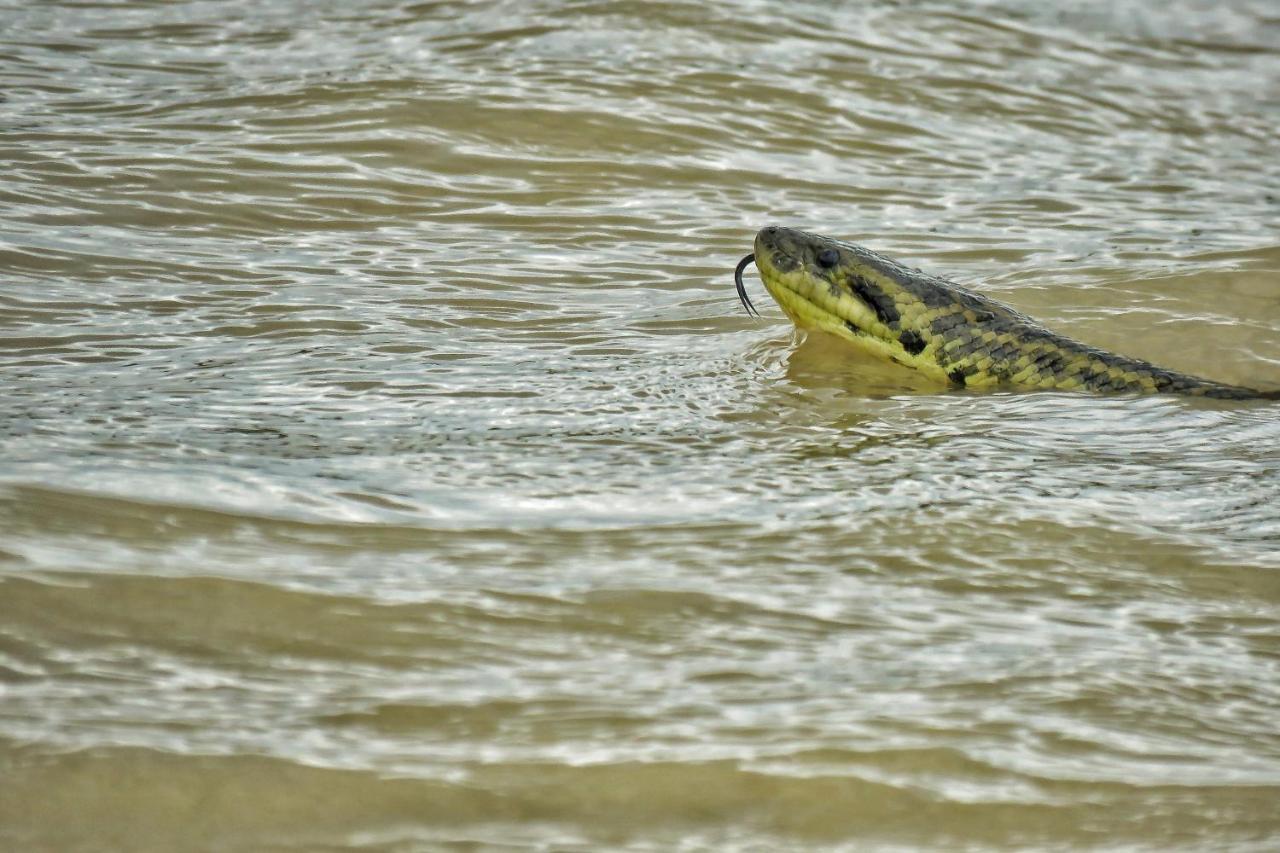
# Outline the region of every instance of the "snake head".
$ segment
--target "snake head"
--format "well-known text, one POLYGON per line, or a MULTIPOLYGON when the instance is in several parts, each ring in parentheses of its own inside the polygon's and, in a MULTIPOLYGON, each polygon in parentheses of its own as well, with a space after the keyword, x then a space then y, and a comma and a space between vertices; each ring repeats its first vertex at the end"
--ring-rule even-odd
POLYGON ((792 320, 800 327, 841 327, 850 333, 886 338, 896 333, 899 317, 895 297, 900 288, 897 280, 885 266, 896 266, 875 254, 857 246, 795 229, 769 225, 759 231, 755 239, 755 260, 766 288, 792 320))
POLYGON ((846 339, 873 355, 912 366, 942 380, 949 379, 945 357, 939 355, 942 341, 931 320, 943 313, 970 310, 974 324, 991 313, 963 289, 907 268, 860 246, 781 226, 768 226, 756 234, 754 256, 762 281, 773 298, 798 328, 820 330, 846 339))

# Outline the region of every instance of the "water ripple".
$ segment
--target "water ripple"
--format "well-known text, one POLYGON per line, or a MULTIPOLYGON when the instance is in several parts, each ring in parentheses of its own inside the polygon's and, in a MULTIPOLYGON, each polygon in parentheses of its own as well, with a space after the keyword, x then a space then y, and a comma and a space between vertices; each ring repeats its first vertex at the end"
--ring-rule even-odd
POLYGON ((8 280, 0 300, 0 840, 16 849, 132 849, 144 824, 154 848, 403 849, 480 846, 570 849, 890 849, 1273 848, 1280 748, 1274 729, 1280 650, 1280 428, 1275 403, 945 392, 821 337, 799 338, 774 309, 760 322, 740 314, 728 272, 762 224, 778 220, 853 239, 982 290, 1088 343, 1240 385, 1279 386, 1275 17, 1267 2, 1124 2, 1063 9, 1011 0, 983 3, 534 2, 196 3, 47 3, 11 7, 0 43, 0 260, 8 280))

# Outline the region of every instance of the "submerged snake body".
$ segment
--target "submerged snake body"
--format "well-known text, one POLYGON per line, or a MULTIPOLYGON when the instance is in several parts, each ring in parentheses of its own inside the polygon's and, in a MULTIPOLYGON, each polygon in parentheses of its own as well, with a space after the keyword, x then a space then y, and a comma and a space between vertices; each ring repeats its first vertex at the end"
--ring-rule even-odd
MULTIPOLYGON (((818 329, 845 338, 865 351, 910 367, 955 387, 982 388, 1003 387, 1138 393, 1170 393, 1230 399, 1278 398, 1279 392, 1264 392, 1205 380, 1095 348, 1053 332, 1003 304, 971 292, 955 284, 903 266, 858 246, 792 229, 769 226, 756 235, 754 259, 767 290, 798 327, 818 329)), ((744 304, 751 306, 741 286, 741 272, 751 257, 740 263, 737 277, 744 304)))

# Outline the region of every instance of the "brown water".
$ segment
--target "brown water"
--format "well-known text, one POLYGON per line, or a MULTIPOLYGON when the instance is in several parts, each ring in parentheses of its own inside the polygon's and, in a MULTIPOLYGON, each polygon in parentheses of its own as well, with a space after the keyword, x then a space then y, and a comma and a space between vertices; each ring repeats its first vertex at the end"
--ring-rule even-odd
POLYGON ((1280 388, 1280 18, 1271 2, 989 2, 203 2, 8 2, 0 17, 0 849, 52 851, 1019 849, 1280 850, 1280 403, 943 392, 820 338, 798 343, 774 306, 755 322, 738 307, 729 272, 771 221, 847 238, 971 285, 1086 341, 1223 381, 1280 388))

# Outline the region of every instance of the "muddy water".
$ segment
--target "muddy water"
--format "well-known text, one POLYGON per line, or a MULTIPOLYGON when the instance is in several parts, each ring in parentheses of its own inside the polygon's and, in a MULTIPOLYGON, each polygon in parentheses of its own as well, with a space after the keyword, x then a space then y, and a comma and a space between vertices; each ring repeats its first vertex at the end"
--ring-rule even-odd
POLYGON ((1275 403, 945 392, 816 337, 800 342, 773 305, 755 322, 737 306, 729 271, 771 221, 852 239, 995 296, 1082 340, 1226 382, 1280 388, 1280 22, 1269 2, 1088 3, 1068 12, 1033 3, 226 2, 10 3, 0 13, 0 845, 17 850, 1277 849, 1280 839, 1280 411, 1275 403))

